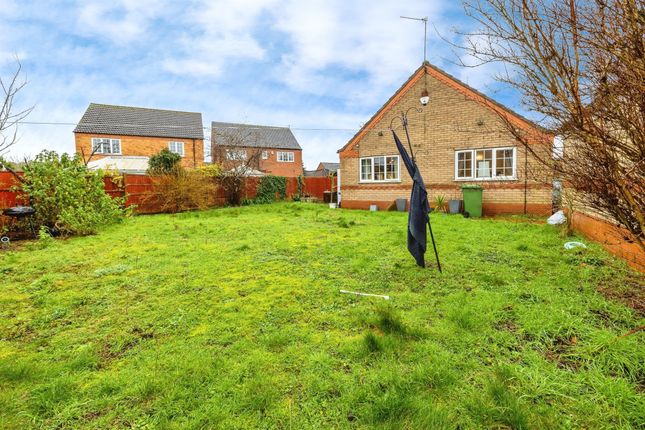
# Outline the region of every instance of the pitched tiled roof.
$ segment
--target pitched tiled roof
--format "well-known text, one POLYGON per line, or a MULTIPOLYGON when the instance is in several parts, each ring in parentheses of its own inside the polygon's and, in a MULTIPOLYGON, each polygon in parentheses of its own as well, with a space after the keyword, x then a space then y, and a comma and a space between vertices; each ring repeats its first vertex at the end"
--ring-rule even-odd
POLYGON ((287 127, 276 127, 233 123, 217 122, 212 122, 212 135, 217 145, 229 145, 264 148, 285 149, 302 150, 291 130, 287 127))
POLYGON ((332 171, 334 172, 340 168, 340 163, 330 162, 321 162, 322 167, 327 170, 332 171))
POLYGON ((89 133, 135 136, 163 137, 193 139, 204 139, 203 125, 201 113, 121 106, 90 103, 74 131, 80 133, 89 133))

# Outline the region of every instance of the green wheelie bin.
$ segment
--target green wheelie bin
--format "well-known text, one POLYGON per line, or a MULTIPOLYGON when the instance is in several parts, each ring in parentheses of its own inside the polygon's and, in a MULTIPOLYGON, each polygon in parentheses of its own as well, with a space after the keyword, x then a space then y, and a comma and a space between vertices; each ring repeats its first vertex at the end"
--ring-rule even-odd
POLYGON ((480 185, 465 185, 461 187, 463 195, 464 203, 464 213, 471 217, 482 217, 482 211, 483 189, 480 185))

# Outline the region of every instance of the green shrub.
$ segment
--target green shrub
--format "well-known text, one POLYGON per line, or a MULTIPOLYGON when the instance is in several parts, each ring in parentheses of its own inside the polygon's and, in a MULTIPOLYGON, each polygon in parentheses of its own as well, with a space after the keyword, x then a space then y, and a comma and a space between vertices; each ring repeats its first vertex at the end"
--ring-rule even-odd
POLYGON ((35 160, 25 165, 22 188, 28 199, 29 204, 37 210, 32 220, 39 226, 46 226, 51 230, 55 229, 64 235, 83 235, 95 233, 100 226, 116 222, 126 214, 122 199, 114 199, 104 192, 103 174, 99 171, 91 171, 82 163, 78 155, 72 156, 65 154, 59 156, 55 151, 44 151, 36 156, 35 160))
POLYGON ((39 244, 41 248, 46 248, 50 246, 54 241, 53 237, 52 237, 48 228, 48 227, 44 226, 40 226, 39 233, 38 231, 38 236, 39 244))
POLYGON ((286 198, 286 177, 268 175, 260 178, 257 190, 255 201, 257 203, 270 203, 275 201, 277 195, 282 200, 286 198))
POLYGON ((176 170, 181 160, 181 156, 177 153, 173 153, 166 148, 164 148, 159 153, 154 155, 149 158, 148 167, 148 173, 152 175, 170 174, 176 170))
POLYGON ((293 196, 293 200, 296 201, 300 201, 302 198, 304 194, 305 183, 303 175, 298 175, 296 178, 296 192, 293 196))
POLYGON ((154 190, 146 196, 144 201, 159 204, 162 212, 174 213, 197 209, 205 209, 213 205, 213 199, 216 189, 214 179, 209 173, 209 171, 199 170, 189 170, 176 166, 173 171, 153 176, 154 190))

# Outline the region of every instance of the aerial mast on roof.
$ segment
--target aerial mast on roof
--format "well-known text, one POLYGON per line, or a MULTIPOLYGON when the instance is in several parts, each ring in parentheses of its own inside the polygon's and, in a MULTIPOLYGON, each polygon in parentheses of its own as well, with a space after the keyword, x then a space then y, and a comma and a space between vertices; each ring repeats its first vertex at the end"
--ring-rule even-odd
POLYGON ((418 21, 422 21, 424 24, 424 43, 423 48, 424 56, 423 54, 424 60, 424 65, 427 61, 426 51, 427 45, 427 29, 428 17, 426 16, 421 18, 417 17, 400 16, 400 18, 405 19, 418 21))

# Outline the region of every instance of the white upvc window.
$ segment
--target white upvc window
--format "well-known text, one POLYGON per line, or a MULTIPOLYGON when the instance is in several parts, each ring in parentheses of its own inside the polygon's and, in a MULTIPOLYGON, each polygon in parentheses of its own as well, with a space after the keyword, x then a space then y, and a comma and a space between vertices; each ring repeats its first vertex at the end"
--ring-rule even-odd
POLYGON ((121 155, 121 143, 120 139, 100 138, 92 138, 92 152, 96 154, 112 154, 121 155))
POLYGON ((459 150, 455 152, 455 180, 512 180, 516 179, 516 150, 513 146, 503 148, 485 148, 479 149, 459 150))
POLYGON ((261 155, 263 160, 267 160, 269 157, 269 151, 262 151, 262 154, 261 155))
POLYGON ((227 149, 226 152, 226 156, 227 160, 232 160, 241 161, 246 160, 247 157, 246 150, 232 149, 227 149))
POLYGON ((286 152, 280 151, 278 152, 277 153, 277 160, 280 162, 294 162, 294 152, 286 152))
POLYGON ((169 150, 170 152, 178 154, 182 157, 184 157, 184 142, 174 141, 170 141, 168 144, 169 150))
POLYGON ((359 159, 360 175, 360 182, 377 182, 400 181, 399 156, 394 155, 392 156, 386 156, 364 157, 359 159))

